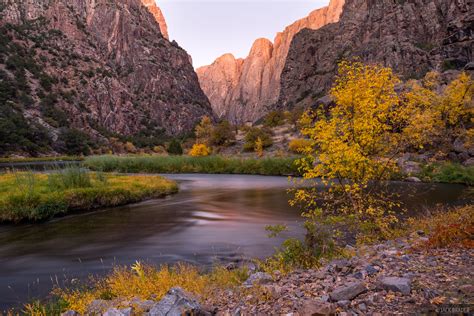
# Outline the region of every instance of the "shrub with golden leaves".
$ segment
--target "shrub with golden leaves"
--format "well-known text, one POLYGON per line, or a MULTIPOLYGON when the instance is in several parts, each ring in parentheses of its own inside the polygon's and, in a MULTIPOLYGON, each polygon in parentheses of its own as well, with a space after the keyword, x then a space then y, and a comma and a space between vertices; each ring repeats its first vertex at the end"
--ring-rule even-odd
POLYGON ((201 120, 201 122, 197 125, 195 129, 195 133, 196 139, 198 143, 209 144, 210 141, 212 137, 213 129, 213 125, 211 120, 208 116, 204 116, 201 120))
POLYGON ((440 75, 435 72, 429 72, 421 82, 417 81, 412 81, 408 83, 408 90, 403 96, 403 110, 401 115, 406 123, 406 127, 404 130, 405 139, 408 144, 416 148, 420 147, 433 146, 439 150, 450 150, 454 139, 458 137, 462 140, 466 142, 466 145, 471 146, 468 142, 472 139, 473 129, 468 127, 474 123, 474 82, 468 74, 462 73, 445 87, 443 88, 440 81, 440 75))
POLYGON ((311 150, 312 146, 312 141, 308 139, 298 138, 290 141, 289 145, 289 150, 294 153, 301 154, 311 150))
POLYGON ((211 154, 211 150, 207 145, 203 144, 194 144, 192 148, 189 153, 190 156, 195 157, 203 157, 208 156, 211 154))
MULTIPOLYGON (((180 287, 186 291, 205 299, 211 297, 216 290, 223 289, 234 289, 249 277, 246 269, 238 269, 230 271, 222 267, 217 267, 207 274, 202 273, 197 267, 185 264, 178 264, 174 266, 163 266, 159 268, 141 263, 138 261, 130 267, 117 267, 107 276, 103 279, 91 280, 91 284, 80 289, 56 289, 53 293, 66 303, 68 309, 74 310, 82 314, 86 313, 88 307, 94 299, 105 298, 109 299, 119 297, 125 299, 131 299, 137 297, 144 300, 148 299, 159 300, 173 287, 180 287)), ((27 306, 31 309, 39 310, 37 306, 27 306)))
POLYGON ((258 157, 261 158, 264 156, 264 144, 261 138, 259 136, 255 142, 255 146, 254 150, 258 157))

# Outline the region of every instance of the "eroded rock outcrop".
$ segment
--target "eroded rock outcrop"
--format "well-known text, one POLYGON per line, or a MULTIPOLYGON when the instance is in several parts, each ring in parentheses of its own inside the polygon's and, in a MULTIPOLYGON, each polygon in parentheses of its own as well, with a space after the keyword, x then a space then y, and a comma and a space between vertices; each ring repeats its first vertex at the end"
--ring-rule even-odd
POLYGON ((197 76, 189 60, 188 54, 174 42, 169 41, 164 37, 167 27, 158 27, 159 9, 149 1, 141 0, 48 0, 26 1, 0 0, 2 37, 2 49, 0 53, 1 80, 19 87, 14 95, 7 95, 6 104, 15 104, 10 108, 22 114, 30 123, 38 124, 46 128, 53 142, 62 129, 71 127, 82 130, 99 139, 113 135, 130 135, 153 136, 161 133, 176 134, 190 131, 203 115, 213 115, 208 99, 200 88, 197 76))
POLYGON ((320 96, 325 94, 332 83, 339 60, 357 58, 365 62, 379 63, 391 67, 405 79, 422 77, 428 71, 434 69, 441 71, 454 69, 461 70, 473 60, 474 44, 474 0, 448 0, 444 1, 426 0, 400 1, 382 0, 378 1, 368 0, 347 0, 339 22, 325 26, 317 30, 304 29, 296 35, 292 43, 281 79, 281 89, 279 105, 284 108, 291 108, 298 105, 311 106, 320 96))
POLYGON ((341 12, 344 4, 344 0, 331 0, 329 6, 314 11, 308 16, 290 25, 282 32, 277 34, 273 43, 265 39, 258 39, 254 44, 247 58, 243 60, 234 58, 228 54, 219 58, 211 65, 202 67, 197 70, 201 86, 208 97, 215 112, 218 116, 226 118, 236 123, 240 123, 248 121, 256 121, 266 113, 266 107, 278 101, 280 86, 280 76, 284 67, 290 44, 295 34, 304 28, 317 29, 327 24, 338 21, 341 12))
POLYGON ((158 23, 160 27, 160 30, 162 34, 165 38, 169 40, 169 38, 168 27, 164 16, 161 10, 156 4, 155 0, 141 0, 144 6, 148 8, 148 9, 153 15, 158 23))

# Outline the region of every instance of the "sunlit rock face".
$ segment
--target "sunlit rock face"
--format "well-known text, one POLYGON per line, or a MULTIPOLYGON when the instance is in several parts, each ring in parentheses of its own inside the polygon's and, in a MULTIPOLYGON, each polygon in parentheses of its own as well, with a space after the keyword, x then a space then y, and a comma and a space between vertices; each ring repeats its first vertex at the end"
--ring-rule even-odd
MULTIPOLYGON (((64 112, 67 118, 67 127, 77 128, 97 137, 109 134, 132 135, 143 133, 156 134, 162 132, 172 135, 191 131, 203 115, 212 115, 210 103, 201 89, 188 55, 176 42, 167 40, 166 24, 159 9, 152 0, 0 0, 3 10, 0 25, 7 23, 29 25, 29 29, 22 34, 11 31, 11 39, 29 51, 35 62, 48 75, 59 80, 52 85, 51 92, 56 96, 54 107, 64 112), (42 42, 32 43, 31 38, 40 38, 42 42)), ((28 75, 31 94, 31 104, 25 107, 25 117, 39 122, 50 130, 59 128, 44 120, 39 94, 38 79, 28 75)))
POLYGON ((281 78, 281 85, 279 107, 288 109, 298 106, 312 106, 319 97, 327 92, 333 82, 339 60, 357 58, 364 62, 377 63, 391 67, 404 79, 421 78, 426 72, 434 69, 446 73, 469 68, 474 58, 474 2, 470 0, 446 0, 442 1, 428 0, 398 1, 386 0, 347 0, 339 22, 325 26, 317 30, 302 30, 293 39, 281 78))
POLYGON ((160 30, 163 36, 167 39, 169 39, 168 28, 165 18, 161 10, 156 4, 155 0, 141 0, 144 6, 148 8, 148 9, 153 15, 158 23, 160 27, 160 30))
POLYGON ((283 32, 277 34, 273 43, 265 39, 256 40, 247 58, 243 60, 234 58, 227 54, 217 59, 212 65, 201 67, 197 71, 202 89, 209 98, 214 111, 219 116, 230 120, 235 123, 259 120, 266 112, 268 107, 278 100, 280 88, 280 78, 293 37, 304 28, 317 29, 327 24, 338 21, 344 5, 344 0, 332 0, 328 6, 314 11, 304 18, 287 27, 283 32))

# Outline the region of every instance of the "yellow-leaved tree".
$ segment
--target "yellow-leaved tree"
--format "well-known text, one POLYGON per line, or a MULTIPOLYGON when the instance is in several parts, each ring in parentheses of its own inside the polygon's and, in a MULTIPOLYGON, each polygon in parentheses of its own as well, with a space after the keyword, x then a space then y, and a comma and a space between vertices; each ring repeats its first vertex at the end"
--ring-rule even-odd
POLYGON ((262 139, 259 137, 258 137, 255 143, 255 147, 254 150, 257 155, 258 158, 262 158, 264 155, 264 145, 262 139))
POLYGON ((343 225, 355 225, 364 237, 376 238, 387 236, 391 224, 398 221, 392 212, 398 205, 383 188, 383 181, 388 179, 396 169, 395 157, 400 151, 404 139, 403 130, 406 122, 400 98, 396 91, 396 86, 400 84, 399 78, 388 68, 375 65, 365 65, 359 62, 342 62, 339 66, 339 73, 330 92, 335 104, 327 113, 320 111, 312 114, 306 112, 301 121, 303 134, 311 140, 314 145, 306 148, 304 157, 297 162, 305 180, 318 179, 319 182, 308 189, 298 189, 292 202, 303 206, 308 220, 306 224, 308 230, 307 243, 316 245, 321 253, 321 234, 330 239, 336 238, 323 227, 343 225))
POLYGON ((195 130, 196 142, 199 144, 205 144, 209 146, 213 131, 214 128, 211 120, 208 116, 204 116, 201 120, 201 122, 196 126, 195 130))
POLYGON ((457 137, 468 146, 473 146, 470 142, 474 133, 472 126, 474 122, 474 82, 468 74, 462 73, 443 88, 441 83, 440 74, 436 72, 429 72, 422 81, 412 81, 408 82, 407 92, 403 95, 404 99, 404 116, 407 126, 404 131, 406 136, 407 145, 424 148, 427 147, 446 153, 452 149, 451 146, 457 137))
MULTIPOLYGON (((394 211, 401 211, 402 207, 386 187, 387 182, 398 169, 395 161, 402 153, 425 146, 434 140, 446 137, 452 143, 453 137, 463 135, 467 139, 474 134, 467 126, 472 126, 472 79, 463 72, 443 89, 439 83, 439 74, 429 72, 421 82, 411 82, 404 87, 401 81, 390 68, 345 61, 339 64, 338 74, 330 93, 334 102, 331 107, 304 114, 299 123, 303 135, 309 139, 309 146, 304 146, 302 152, 304 156, 296 162, 304 179, 304 185, 295 189, 294 196, 290 203, 301 207, 305 218, 306 238, 304 243, 294 239, 286 240, 280 251, 269 262, 274 266, 310 267, 322 257, 330 257, 340 251, 336 240, 353 227, 359 241, 365 242, 388 238, 392 232, 391 226, 398 221, 394 211)), ((267 227, 270 232, 281 232, 281 227, 267 227)))

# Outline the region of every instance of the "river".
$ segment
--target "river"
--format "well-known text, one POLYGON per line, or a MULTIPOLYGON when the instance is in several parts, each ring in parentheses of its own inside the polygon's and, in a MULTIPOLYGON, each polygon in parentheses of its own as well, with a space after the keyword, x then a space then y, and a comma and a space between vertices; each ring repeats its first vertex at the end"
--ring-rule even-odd
MULTIPOLYGON (((248 176, 244 175, 183 175, 166 175, 180 183, 180 193, 170 197, 122 207, 58 218, 45 223, 24 225, 0 225, 0 310, 16 306, 30 299, 46 296, 53 286, 76 279, 83 279, 91 274, 105 274, 115 265, 132 264, 136 259, 155 264, 183 261, 208 266, 214 263, 223 263, 250 257, 264 257, 270 255, 283 239, 268 239, 264 227, 270 224, 288 224, 292 236, 301 237, 303 233, 298 210, 289 207, 287 189, 292 186, 285 177, 248 176)), ((392 187, 400 193, 408 208, 419 211, 430 208, 439 203, 451 205, 466 203, 466 187, 461 185, 392 183, 392 187)))

